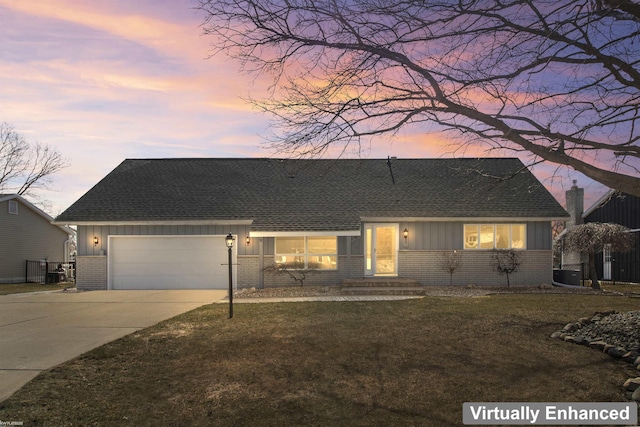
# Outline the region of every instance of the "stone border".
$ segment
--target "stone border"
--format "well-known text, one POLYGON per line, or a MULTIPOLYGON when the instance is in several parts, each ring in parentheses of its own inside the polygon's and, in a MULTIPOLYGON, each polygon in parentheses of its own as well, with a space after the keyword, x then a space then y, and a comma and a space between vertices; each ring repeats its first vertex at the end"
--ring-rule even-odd
MULTIPOLYGON (((640 354, 636 351, 628 351, 624 348, 607 343, 601 338, 597 338, 591 339, 580 334, 580 330, 586 325, 599 321, 609 315, 618 313, 614 311, 609 312, 597 312, 591 317, 585 317, 581 318, 576 322, 566 324, 562 330, 554 332, 550 335, 551 338, 563 340, 563 341, 586 346, 605 353, 614 358, 622 360, 637 367, 640 372, 640 354)), ((629 378, 623 385, 627 397, 637 402, 640 402, 640 376, 633 378, 629 378)))

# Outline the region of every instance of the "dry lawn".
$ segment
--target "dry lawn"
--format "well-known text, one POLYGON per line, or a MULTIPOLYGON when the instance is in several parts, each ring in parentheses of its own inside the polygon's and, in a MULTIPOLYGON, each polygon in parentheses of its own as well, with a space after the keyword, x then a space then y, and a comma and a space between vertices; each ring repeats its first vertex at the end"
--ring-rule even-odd
POLYGON ((554 294, 514 294, 472 298, 431 297, 409 301, 255 304, 235 305, 235 318, 228 320, 226 304, 206 306, 99 348, 61 366, 44 373, 0 405, 0 421, 21 421, 26 425, 63 426, 67 425, 260 426, 439 426, 461 425, 462 402, 483 401, 625 401, 622 382, 639 373, 631 366, 590 349, 548 338, 566 323, 602 310, 640 310, 640 299, 621 296, 554 294))
POLYGON ((5 295, 10 294, 21 293, 38 292, 47 291, 62 290, 66 288, 72 288, 75 286, 73 283, 69 283, 65 282, 65 283, 48 284, 34 283, 5 284, 0 284, 0 295, 5 295))

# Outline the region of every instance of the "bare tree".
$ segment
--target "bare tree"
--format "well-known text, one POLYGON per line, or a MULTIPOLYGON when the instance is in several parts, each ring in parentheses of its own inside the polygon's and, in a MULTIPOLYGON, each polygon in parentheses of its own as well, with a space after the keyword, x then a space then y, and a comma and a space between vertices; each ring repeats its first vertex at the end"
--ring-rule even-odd
POLYGON ((38 143, 29 144, 22 135, 16 132, 12 126, 6 123, 0 123, 0 193, 9 193, 21 195, 28 195, 34 189, 46 189, 52 175, 66 167, 67 163, 60 152, 49 146, 38 143))
POLYGON ((453 284, 452 279, 454 272, 459 268, 461 263, 461 259, 460 255, 456 250, 451 252, 444 252, 441 254, 440 265, 441 269, 445 271, 449 274, 450 278, 450 286, 453 284))
POLYGON ((214 54, 221 51, 239 60, 245 72, 267 74, 274 79, 270 99, 251 101, 275 115, 280 134, 271 141, 278 150, 305 155, 322 154, 330 145, 347 146, 378 135, 392 134, 403 128, 418 131, 440 129, 452 131, 461 138, 460 143, 483 143, 491 149, 530 153, 533 163, 542 160, 569 167, 613 189, 640 196, 640 6, 632 0, 432 0, 383 1, 379 0, 199 0, 199 10, 204 13, 203 33, 214 36, 214 54))
POLYGON ((494 270, 501 274, 505 274, 507 279, 507 287, 510 288, 510 275, 518 270, 522 262, 523 251, 511 249, 495 249, 492 254, 493 266, 494 270))
POLYGON ((634 240, 632 234, 628 228, 618 224, 610 223, 586 223, 569 228, 564 237, 564 248, 588 254, 589 270, 589 275, 591 279, 591 287, 598 290, 601 289, 597 276, 595 264, 595 254, 600 253, 608 246, 612 252, 627 252, 632 249, 634 240))
POLYGON ((306 266, 304 261, 291 261, 293 262, 281 263, 277 263, 265 267, 263 271, 280 275, 286 275, 288 276, 302 287, 308 275, 317 273, 320 266, 319 263, 308 262, 306 266))

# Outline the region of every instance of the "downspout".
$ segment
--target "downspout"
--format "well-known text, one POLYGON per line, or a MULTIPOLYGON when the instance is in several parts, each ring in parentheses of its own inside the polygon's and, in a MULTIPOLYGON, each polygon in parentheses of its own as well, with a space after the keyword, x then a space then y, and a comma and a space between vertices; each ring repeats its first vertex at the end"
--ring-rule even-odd
POLYGON ((63 243, 64 249, 64 262, 66 263, 70 262, 70 245, 73 244, 75 245, 76 243, 75 239, 72 234, 67 235, 69 236, 67 240, 63 243))
POLYGON ((69 247, 70 243, 74 240, 73 239, 70 234, 69 237, 63 244, 63 248, 64 258, 63 262, 66 263, 70 262, 69 261, 69 247))

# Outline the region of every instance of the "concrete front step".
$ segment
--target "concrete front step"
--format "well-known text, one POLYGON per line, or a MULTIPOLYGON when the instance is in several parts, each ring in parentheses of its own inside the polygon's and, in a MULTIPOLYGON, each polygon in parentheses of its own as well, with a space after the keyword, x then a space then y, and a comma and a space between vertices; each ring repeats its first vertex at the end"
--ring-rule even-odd
POLYGON ((421 287, 418 281, 410 279, 394 278, 364 278, 362 279, 344 279, 342 282, 342 289, 353 288, 402 288, 421 287))
POLYGON ((343 295, 380 295, 393 296, 420 295, 424 295, 424 289, 421 287, 409 286, 411 287, 401 287, 397 286, 389 287, 357 287, 352 286, 348 287, 343 287, 340 293, 343 295))

